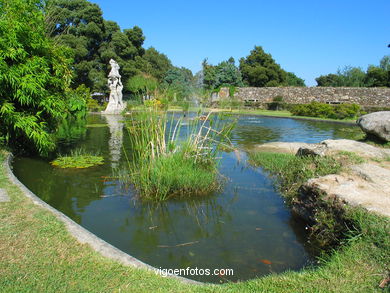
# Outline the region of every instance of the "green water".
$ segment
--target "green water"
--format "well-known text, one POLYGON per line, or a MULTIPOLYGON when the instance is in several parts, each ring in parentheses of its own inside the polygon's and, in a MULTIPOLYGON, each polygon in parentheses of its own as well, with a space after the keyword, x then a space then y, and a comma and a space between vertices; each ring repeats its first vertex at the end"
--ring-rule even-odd
POLYGON ((44 159, 20 157, 16 158, 13 165, 15 175, 31 190, 45 201, 109 243, 150 265, 164 269, 175 268, 222 269, 234 269, 234 276, 185 276, 194 279, 207 282, 218 282, 244 280, 271 273, 281 272, 289 269, 296 270, 313 263, 313 249, 307 242, 304 225, 292 216, 279 193, 275 189, 275 181, 259 168, 252 168, 246 162, 245 150, 256 144, 271 141, 291 141, 316 142, 331 138, 348 138, 359 134, 360 130, 355 127, 331 123, 303 121, 253 116, 239 116, 238 124, 232 135, 232 140, 242 151, 221 154, 222 158, 219 170, 226 180, 223 190, 205 197, 159 203, 146 203, 138 200, 133 190, 120 184, 116 179, 112 178, 113 168, 119 168, 125 163, 123 150, 129 152, 128 135, 121 123, 124 118, 107 118, 97 115, 88 117, 88 125, 94 124, 99 127, 88 127, 84 138, 62 147, 63 151, 82 146, 86 151, 101 153, 105 158, 105 165, 82 170, 57 169, 53 167, 44 159))

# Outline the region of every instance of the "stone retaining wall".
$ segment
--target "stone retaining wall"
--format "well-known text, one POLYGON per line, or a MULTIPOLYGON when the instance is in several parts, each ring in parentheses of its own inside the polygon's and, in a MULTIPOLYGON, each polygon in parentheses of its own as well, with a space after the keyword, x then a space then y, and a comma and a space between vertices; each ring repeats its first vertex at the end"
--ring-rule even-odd
POLYGON ((265 87, 261 88, 249 87, 237 88, 234 97, 239 99, 261 103, 266 103, 271 102, 274 97, 278 96, 282 96, 284 101, 293 104, 308 103, 315 101, 326 103, 356 103, 365 106, 390 107, 390 88, 354 88, 332 87, 265 87))

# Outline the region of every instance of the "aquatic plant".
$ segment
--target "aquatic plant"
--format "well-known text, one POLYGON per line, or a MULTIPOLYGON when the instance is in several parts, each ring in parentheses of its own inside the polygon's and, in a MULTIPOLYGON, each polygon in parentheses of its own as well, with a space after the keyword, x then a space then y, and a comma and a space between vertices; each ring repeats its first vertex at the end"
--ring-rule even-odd
POLYGON ((131 158, 128 157, 128 179, 132 182, 139 192, 141 197, 156 200, 164 200, 176 196, 182 196, 206 194, 219 187, 217 167, 218 161, 218 146, 223 144, 230 145, 229 135, 235 124, 234 120, 222 125, 222 116, 215 116, 210 113, 202 119, 197 118, 191 119, 185 132, 182 128, 183 117, 175 121, 173 115, 169 120, 166 112, 159 112, 155 108, 151 108, 146 111, 138 112, 133 112, 130 121, 127 126, 129 132, 132 151, 131 158))
POLYGON ((94 166, 100 165, 104 163, 104 158, 87 152, 81 149, 77 149, 72 151, 71 151, 70 155, 66 155, 60 156, 58 158, 51 162, 51 165, 61 168, 75 168, 79 169, 84 168, 88 168, 94 166))

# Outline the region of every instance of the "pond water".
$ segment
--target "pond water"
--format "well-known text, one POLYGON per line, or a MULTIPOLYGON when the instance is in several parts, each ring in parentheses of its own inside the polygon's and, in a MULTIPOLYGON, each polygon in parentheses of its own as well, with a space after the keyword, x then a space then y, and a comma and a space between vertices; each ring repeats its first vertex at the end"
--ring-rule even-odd
POLYGON ((293 217, 275 187, 275 180, 260 168, 252 168, 247 164, 245 150, 257 144, 272 141, 291 141, 316 142, 331 138, 347 138, 361 131, 356 127, 340 124, 244 115, 238 117, 238 124, 232 135, 232 142, 243 151, 221 154, 220 172, 226 179, 223 190, 205 197, 186 200, 178 200, 161 203, 147 203, 137 200, 134 190, 125 187, 112 177, 113 170, 125 163, 123 151, 128 148, 128 133, 123 127, 123 117, 92 115, 88 117, 89 126, 85 136, 67 148, 82 147, 89 151, 98 152, 105 157, 105 165, 82 170, 59 169, 51 166, 48 161, 38 158, 21 157, 15 158, 13 165, 15 175, 32 191, 49 204, 65 214, 90 231, 125 252, 157 268, 167 269, 186 268, 211 269, 234 269, 234 276, 186 276, 192 279, 208 282, 218 282, 245 280, 274 272, 280 272, 291 269, 296 270, 313 263, 314 251, 307 242, 304 224, 293 217))

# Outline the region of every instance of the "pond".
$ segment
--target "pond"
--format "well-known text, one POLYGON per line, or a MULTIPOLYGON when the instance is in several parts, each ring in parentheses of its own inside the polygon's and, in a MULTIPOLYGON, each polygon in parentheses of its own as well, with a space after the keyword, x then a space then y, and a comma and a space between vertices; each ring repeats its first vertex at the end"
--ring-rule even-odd
POLYGON ((246 163, 246 150, 257 144, 272 141, 289 141, 318 142, 325 139, 340 138, 347 138, 361 131, 356 127, 342 124, 265 117, 246 115, 238 116, 238 124, 232 135, 232 141, 242 151, 238 152, 223 152, 219 170, 222 176, 226 178, 223 190, 205 197, 170 201, 159 203, 142 202, 138 200, 133 189, 121 185, 112 175, 113 170, 125 164, 124 151, 128 150, 128 133, 123 127, 123 117, 92 115, 88 118, 88 128, 84 138, 67 147, 67 149, 81 147, 92 152, 98 152, 105 157, 105 164, 87 169, 59 169, 52 166, 46 161, 40 158, 20 157, 15 158, 13 165, 15 175, 32 191, 49 204, 65 214, 90 231, 123 251, 157 268, 168 269, 185 268, 212 269, 234 269, 234 276, 186 276, 192 279, 217 283, 228 281, 246 280, 267 274, 299 269, 314 263, 315 251, 307 241, 304 224, 292 216, 282 197, 275 188, 275 180, 260 168, 253 168, 246 163))

